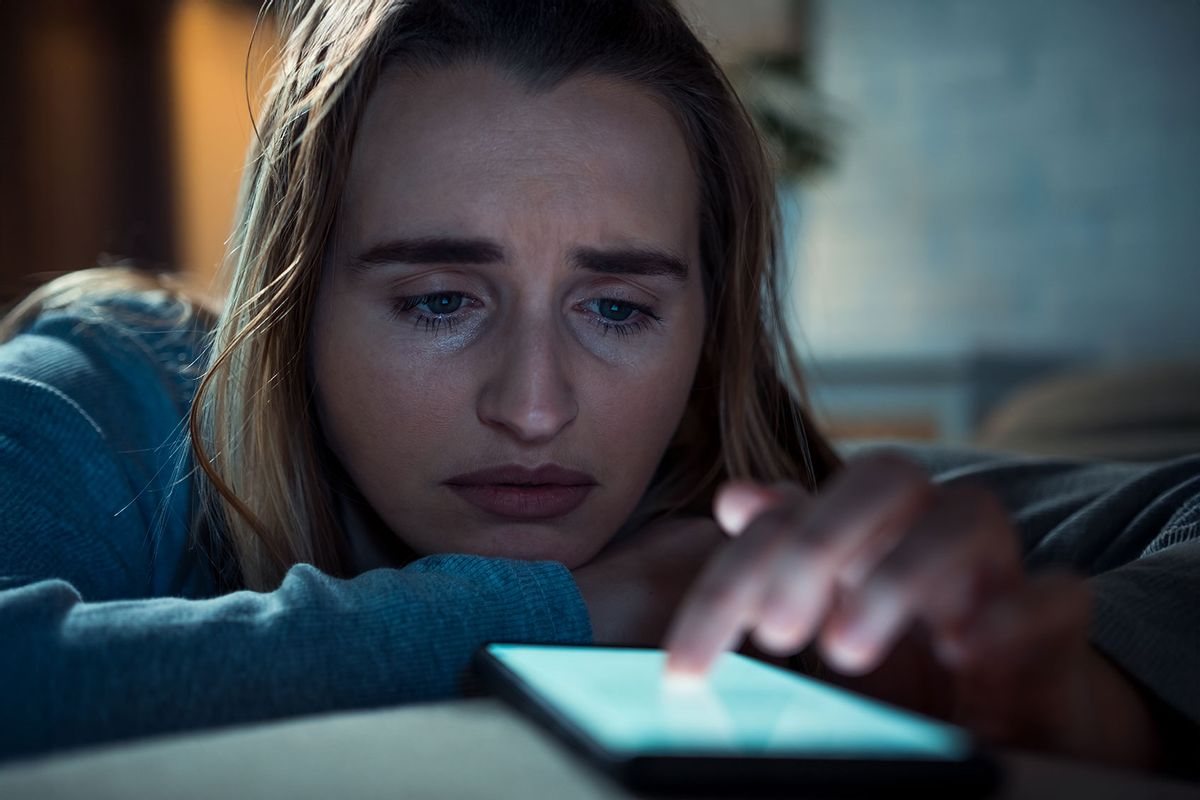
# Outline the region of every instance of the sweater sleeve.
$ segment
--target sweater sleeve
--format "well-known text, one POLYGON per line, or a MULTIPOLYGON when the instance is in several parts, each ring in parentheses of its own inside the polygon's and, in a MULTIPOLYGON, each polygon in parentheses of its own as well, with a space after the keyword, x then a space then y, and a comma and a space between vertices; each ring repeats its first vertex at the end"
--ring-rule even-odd
POLYGON ((269 593, 239 592, 204 600, 166 598, 85 603, 77 589, 65 580, 49 579, 0 591, 0 634, 5 644, 0 660, 1 759, 65 747, 209 726, 236 724, 300 714, 446 698, 459 695, 472 652, 488 640, 583 643, 591 641, 586 612, 568 572, 560 564, 451 555, 426 557, 401 570, 380 569, 346 580, 334 579, 305 564, 291 569, 279 589, 269 593))
POLYGON ((177 564, 202 558, 182 539, 185 521, 162 516, 163 498, 147 497, 173 482, 157 461, 157 446, 178 421, 177 410, 154 382, 121 382, 103 374, 105 366, 66 337, 25 334, 0 348, 0 659, 0 760, 66 747, 202 727, 234 724, 300 714, 450 697, 459 694, 473 650, 488 640, 587 643, 591 638, 587 610, 568 570, 560 564, 453 555, 425 557, 402 569, 379 569, 348 580, 335 579, 307 565, 294 566, 277 590, 198 597, 189 593, 190 582, 161 578, 186 571, 177 564), (144 441, 122 438, 121 418, 151 432, 144 441))
POLYGON ((992 490, 1011 514, 1021 539, 1027 569, 1067 568, 1089 578, 1094 600, 1090 641, 1152 695, 1196 726, 1200 723, 1200 606, 1195 601, 1200 595, 1200 455, 1156 463, 1106 463, 990 453, 965 449, 909 446, 896 448, 920 461, 941 484, 975 483, 992 490))

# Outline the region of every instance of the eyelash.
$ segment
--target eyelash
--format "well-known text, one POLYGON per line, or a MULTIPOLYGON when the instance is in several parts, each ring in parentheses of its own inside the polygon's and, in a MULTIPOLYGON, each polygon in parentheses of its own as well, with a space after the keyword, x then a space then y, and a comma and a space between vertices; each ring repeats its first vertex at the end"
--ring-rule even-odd
MULTIPOLYGON (((623 338, 635 333, 643 332, 654 324, 661 324, 661 317, 657 316, 652 308, 640 304, 613 298, 593 298, 602 302, 615 303, 632 309, 640 315, 633 323, 618 323, 597 316, 590 321, 602 330, 602 336, 612 332, 623 338)), ((448 296, 465 297, 464 292, 437 292, 423 295, 408 296, 396 298, 392 304, 392 316, 398 319, 411 318, 411 311, 419 306, 429 303, 438 298, 448 296)), ((424 326, 426 332, 436 334, 441 325, 445 324, 448 332, 452 332, 457 321, 453 315, 428 315, 418 313, 413 319, 414 329, 424 326)))

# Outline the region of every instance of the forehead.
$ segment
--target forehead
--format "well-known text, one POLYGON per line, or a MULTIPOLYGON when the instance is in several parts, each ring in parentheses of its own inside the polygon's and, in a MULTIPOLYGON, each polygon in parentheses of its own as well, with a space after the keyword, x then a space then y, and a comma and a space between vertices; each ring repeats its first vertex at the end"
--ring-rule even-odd
POLYGON ((505 237, 527 230, 534 219, 544 231, 569 230, 574 237, 648 238, 693 251, 698 191, 684 137, 671 112, 648 92, 602 77, 570 78, 548 92, 530 93, 505 73, 487 66, 466 66, 420 75, 397 69, 386 71, 368 103, 356 141, 344 201, 344 228, 359 245, 398 232, 465 233, 505 237))

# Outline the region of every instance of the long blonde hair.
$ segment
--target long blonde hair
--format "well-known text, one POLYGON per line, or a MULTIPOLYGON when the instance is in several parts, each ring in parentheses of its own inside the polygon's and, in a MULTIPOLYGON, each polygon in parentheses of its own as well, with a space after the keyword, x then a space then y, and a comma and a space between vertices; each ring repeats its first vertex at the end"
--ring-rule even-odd
POLYGON ((330 481, 335 466, 323 442, 312 400, 308 336, 319 284, 338 211, 359 119, 382 70, 392 64, 428 71, 469 60, 497 65, 536 90, 548 90, 572 75, 597 74, 633 83, 666 101, 685 134, 701 188, 701 256, 708 320, 706 340, 687 411, 645 495, 622 532, 671 513, 707 513, 715 487, 728 477, 797 481, 814 490, 840 464, 838 457, 812 424, 793 338, 787 328, 774 171, 765 142, 719 66, 669 0, 293 0, 275 5, 283 40, 278 70, 249 153, 226 262, 231 278, 223 312, 215 324, 211 360, 191 406, 190 431, 204 522, 221 531, 233 552, 243 586, 263 590, 275 587, 293 564, 306 562, 334 575, 345 574, 343 534, 330 481))

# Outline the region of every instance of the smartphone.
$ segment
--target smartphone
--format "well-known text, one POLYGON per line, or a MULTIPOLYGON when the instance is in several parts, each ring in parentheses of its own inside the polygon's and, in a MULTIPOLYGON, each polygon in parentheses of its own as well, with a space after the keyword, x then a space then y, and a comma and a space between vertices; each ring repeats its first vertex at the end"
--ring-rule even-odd
POLYGON ((666 651, 642 648, 488 643, 477 652, 474 665, 486 687, 549 729, 567 745, 631 789, 663 793, 855 795, 914 790, 927 794, 979 795, 992 791, 999 779, 999 767, 963 730, 736 653, 724 653, 704 678, 679 680, 665 673, 666 651))

